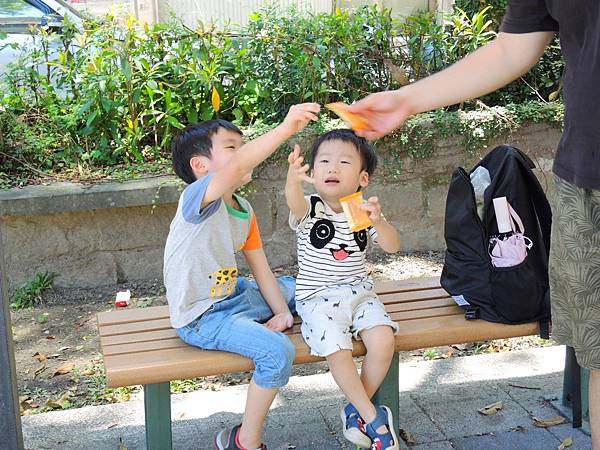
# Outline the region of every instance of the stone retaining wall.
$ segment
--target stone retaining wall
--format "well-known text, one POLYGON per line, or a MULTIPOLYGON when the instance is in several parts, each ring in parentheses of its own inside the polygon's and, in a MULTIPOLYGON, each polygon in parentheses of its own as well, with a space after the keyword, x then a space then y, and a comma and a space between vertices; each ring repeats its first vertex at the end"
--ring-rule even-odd
MULTIPOLYGON (((61 183, 0 192, 0 226, 8 282, 11 289, 32 279, 38 272, 51 271, 57 273, 56 286, 85 287, 111 284, 139 279, 162 278, 162 254, 171 219, 175 211, 180 187, 170 178, 148 178, 124 183, 106 183, 90 186, 61 183)), ((460 139, 454 138, 438 142, 431 158, 418 160, 407 157, 402 159, 400 181, 392 183, 374 177, 367 194, 379 196, 386 217, 400 229, 403 251, 444 249, 443 224, 446 194, 452 171, 459 165, 469 169, 481 155, 469 156, 460 145, 460 139)), ((287 225, 288 211, 283 195, 286 168, 281 165, 262 170, 260 178, 254 182, 255 193, 248 196, 256 211, 267 255, 273 268, 295 261, 295 236, 287 225)), ((489 148, 504 142, 524 150, 536 162, 538 175, 544 187, 550 186, 553 151, 560 136, 560 131, 547 125, 533 124, 522 127, 518 132, 490 143, 489 148)))

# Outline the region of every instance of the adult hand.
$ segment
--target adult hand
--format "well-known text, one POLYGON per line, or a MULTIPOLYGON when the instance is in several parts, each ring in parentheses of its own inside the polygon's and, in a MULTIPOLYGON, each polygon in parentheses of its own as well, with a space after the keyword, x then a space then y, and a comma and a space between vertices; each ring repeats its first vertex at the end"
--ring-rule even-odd
POLYGON ((360 130, 354 130, 357 134, 369 140, 378 139, 390 133, 401 126, 411 114, 407 105, 402 98, 401 91, 384 91, 378 93, 372 94, 361 100, 349 106, 350 111, 362 117, 366 123, 366 127, 360 130))

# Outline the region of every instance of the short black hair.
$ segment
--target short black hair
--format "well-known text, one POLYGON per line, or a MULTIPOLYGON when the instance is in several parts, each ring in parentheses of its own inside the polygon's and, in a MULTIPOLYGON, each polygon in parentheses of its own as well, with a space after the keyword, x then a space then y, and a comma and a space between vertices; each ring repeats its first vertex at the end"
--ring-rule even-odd
POLYGON ((311 149, 310 168, 312 171, 320 147, 323 142, 334 140, 338 140, 351 143, 355 146, 359 153, 361 158, 361 170, 365 170, 370 176, 374 173, 377 166, 378 160, 375 150, 371 144, 365 139, 355 134, 353 130, 349 129, 336 129, 319 136, 313 144, 311 149))
POLYGON ((221 127, 237 133, 243 136, 242 131, 236 126, 230 122, 222 119, 215 119, 188 125, 174 137, 172 144, 172 164, 174 171, 178 177, 188 184, 194 183, 196 178, 190 166, 190 161, 193 156, 204 156, 211 159, 212 153, 212 137, 221 127))

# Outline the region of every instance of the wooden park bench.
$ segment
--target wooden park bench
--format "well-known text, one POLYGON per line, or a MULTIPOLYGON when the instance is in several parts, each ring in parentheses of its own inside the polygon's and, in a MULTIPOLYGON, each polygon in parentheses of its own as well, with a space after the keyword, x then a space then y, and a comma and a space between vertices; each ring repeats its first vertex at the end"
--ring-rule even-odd
MULTIPOLYGON (((180 340, 174 329, 170 327, 168 306, 111 311, 98 314, 98 324, 106 373, 106 383, 109 388, 142 384, 144 388, 145 418, 147 448, 164 450, 172 447, 170 395, 170 381, 253 370, 253 363, 249 359, 232 353, 202 350, 188 345, 180 340)), ((529 323, 521 325, 506 325, 477 320, 465 320, 464 313, 441 287, 437 277, 399 281, 383 282, 376 284, 376 290, 393 320, 399 323, 400 332, 396 339, 396 351, 402 351, 479 341, 539 334, 539 323, 529 323)), ((394 411, 399 411, 398 357, 396 353, 390 369, 374 400, 378 403, 385 403, 394 411)), ((294 326, 287 333, 297 349, 294 364, 316 362, 324 359, 312 356, 300 333, 300 319, 296 318, 294 326)), ((365 354, 364 344, 356 340, 353 353, 356 357, 365 354)))

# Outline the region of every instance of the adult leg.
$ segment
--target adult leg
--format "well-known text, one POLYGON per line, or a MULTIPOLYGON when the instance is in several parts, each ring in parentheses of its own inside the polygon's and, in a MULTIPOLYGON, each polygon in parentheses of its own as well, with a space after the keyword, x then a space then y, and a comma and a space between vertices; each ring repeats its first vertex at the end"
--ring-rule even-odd
POLYGON ((600 450, 600 370, 591 370, 590 373, 589 388, 590 422, 592 437, 592 446, 593 450, 600 450))
POLYGON ((380 386, 388 371, 393 356, 395 345, 395 340, 392 328, 388 326, 384 325, 365 330, 360 332, 360 336, 368 350, 362 365, 361 376, 361 380, 367 395, 370 399, 380 386))

